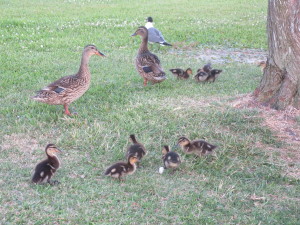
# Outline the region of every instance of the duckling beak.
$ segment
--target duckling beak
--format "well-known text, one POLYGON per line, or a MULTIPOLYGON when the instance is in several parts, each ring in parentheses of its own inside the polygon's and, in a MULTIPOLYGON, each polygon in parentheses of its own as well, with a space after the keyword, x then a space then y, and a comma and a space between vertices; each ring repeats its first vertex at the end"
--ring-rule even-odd
POLYGON ((99 51, 97 51, 96 54, 97 55, 104 57, 106 57, 106 55, 105 55, 99 51))
POLYGON ((134 33, 130 36, 136 36, 138 34, 134 33))

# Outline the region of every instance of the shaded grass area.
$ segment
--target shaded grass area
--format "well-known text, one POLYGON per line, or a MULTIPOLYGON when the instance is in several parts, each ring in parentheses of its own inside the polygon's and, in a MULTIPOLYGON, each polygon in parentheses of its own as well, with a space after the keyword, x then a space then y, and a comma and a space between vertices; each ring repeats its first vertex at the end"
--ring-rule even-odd
MULTIPOLYGON (((178 81, 168 72, 168 80, 158 85, 142 87, 142 80, 135 71, 133 62, 140 40, 128 37, 139 25, 143 25, 146 16, 153 16, 154 20, 169 42, 180 42, 195 46, 193 51, 199 51, 198 45, 212 46, 266 48, 264 29, 266 10, 266 4, 259 1, 231 1, 223 3, 219 1, 116 1, 93 1, 71 0, 67 1, 2 1, 0 46, 1 54, 0 130, 1 140, 0 181, 2 188, 0 202, 1 223, 14 224, 173 224, 297 224, 299 220, 299 180, 282 175, 284 169, 271 161, 262 146, 282 147, 286 144, 279 142, 266 127, 262 126, 262 120, 256 110, 238 110, 227 106, 228 101, 235 95, 251 92, 260 81, 261 73, 256 66, 243 64, 215 64, 215 68, 223 69, 223 73, 214 84, 197 84, 191 79, 187 81, 178 81), (92 57, 90 63, 92 78, 91 87, 85 95, 71 105, 71 110, 79 112, 78 117, 70 118, 62 115, 62 106, 52 106, 34 102, 30 98, 36 90, 59 77, 77 72, 83 46, 89 43, 95 43, 108 57, 104 58, 92 57), (135 134, 149 152, 140 169, 121 183, 102 176, 104 169, 112 163, 124 159, 126 149, 129 144, 128 138, 131 133, 135 134), (50 142, 56 143, 65 152, 61 155, 62 167, 55 176, 62 183, 58 186, 36 186, 29 183, 31 174, 36 163, 44 157, 43 149, 50 142), (179 135, 186 135, 192 139, 201 138, 219 146, 217 150, 217 158, 196 158, 184 155, 180 149, 173 148, 179 135), (161 165, 161 149, 166 143, 182 155, 183 161, 181 168, 173 175, 167 171, 162 176, 156 172, 161 165)), ((155 50, 166 70, 175 67, 192 67, 195 71, 205 63, 196 58, 170 54, 168 49, 155 50)))

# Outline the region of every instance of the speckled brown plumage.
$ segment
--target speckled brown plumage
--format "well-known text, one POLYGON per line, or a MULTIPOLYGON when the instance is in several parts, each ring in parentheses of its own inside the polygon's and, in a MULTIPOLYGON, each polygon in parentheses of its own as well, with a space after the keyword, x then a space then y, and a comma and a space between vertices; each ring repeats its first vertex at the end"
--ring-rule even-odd
POLYGON ((190 141, 188 138, 184 137, 180 137, 178 141, 178 143, 181 147, 183 151, 187 154, 194 154, 198 156, 202 156, 210 154, 212 154, 214 149, 218 147, 203 140, 196 140, 190 141))
POLYGON ((60 166, 60 163, 57 156, 55 155, 60 152, 62 152, 53 144, 48 144, 46 147, 45 151, 47 156, 47 159, 41 162, 36 166, 34 174, 32 178, 32 182, 36 184, 46 183, 50 183, 51 184, 55 183, 54 181, 50 181, 56 171, 60 166))
POLYGON ((88 90, 90 85, 91 75, 88 67, 88 63, 91 56, 94 55, 104 56, 104 54, 97 50, 96 46, 92 45, 89 45, 84 48, 82 55, 81 64, 79 70, 76 74, 68 76, 63 77, 53 82, 37 92, 37 95, 32 97, 34 100, 48 104, 55 105, 63 105, 65 109, 65 114, 70 115, 72 114, 68 111, 68 106, 74 101, 80 97, 88 90))
POLYGON ((138 53, 136 57, 135 64, 136 68, 139 73, 144 79, 144 86, 146 86, 148 81, 152 82, 153 83, 158 83, 164 81, 166 78, 165 72, 163 70, 160 64, 160 61, 156 55, 152 53, 148 50, 148 31, 146 27, 142 26, 141 25, 132 36, 140 35, 142 40, 138 53))
POLYGON ((192 74, 192 70, 193 69, 189 68, 184 71, 183 69, 177 68, 176 69, 172 69, 168 70, 173 73, 172 74, 176 77, 178 78, 176 79, 188 79, 190 74, 191 76, 192 74))

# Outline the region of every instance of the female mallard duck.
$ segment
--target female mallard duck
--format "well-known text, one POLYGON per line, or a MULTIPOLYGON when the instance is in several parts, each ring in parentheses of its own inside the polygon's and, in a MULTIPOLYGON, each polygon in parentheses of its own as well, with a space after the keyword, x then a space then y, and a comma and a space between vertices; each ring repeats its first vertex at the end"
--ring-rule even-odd
POLYGON ((108 168, 106 170, 104 174, 104 175, 113 177, 114 178, 118 178, 120 182, 121 181, 121 177, 126 175, 130 175, 134 173, 136 170, 136 163, 138 160, 139 159, 133 156, 131 157, 129 157, 128 162, 119 162, 114 164, 108 168))
POLYGON ((55 81, 37 92, 37 95, 32 97, 34 100, 45 103, 53 105, 64 105, 65 115, 72 115, 69 111, 68 106, 74 101, 83 95, 88 89, 90 85, 91 75, 88 66, 89 59, 93 55, 105 56, 104 54, 97 50, 96 46, 92 45, 87 45, 84 49, 82 55, 81 64, 79 70, 76 74, 68 76, 63 77, 55 81))
POLYGON ((178 168, 181 163, 181 161, 180 157, 176 152, 170 151, 169 145, 168 147, 167 145, 163 147, 162 151, 163 155, 162 160, 163 158, 164 167, 161 167, 159 171, 162 174, 164 169, 172 168, 173 170, 173 171, 177 168, 178 168))
POLYGON ((46 147, 45 151, 47 156, 47 159, 41 162, 36 166, 34 174, 32 178, 32 182, 36 184, 45 183, 53 184, 55 181, 52 182, 51 179, 54 174, 59 167, 60 163, 56 154, 62 152, 53 144, 48 144, 46 147))
POLYGON ((178 145, 180 145, 183 151, 187 154, 194 154, 198 156, 202 156, 212 154, 214 149, 218 147, 207 142, 202 140, 198 140, 190 141, 188 138, 184 137, 180 137, 178 141, 178 145))
POLYGON ((192 76, 192 70, 193 69, 189 68, 184 71, 183 69, 177 68, 175 69, 170 69, 169 71, 173 73, 173 76, 174 74, 177 78, 178 79, 188 79, 191 74, 192 76))
POLYGON ((146 151, 145 147, 141 143, 137 142, 136 138, 134 134, 131 134, 130 136, 130 140, 132 143, 133 144, 129 146, 127 150, 126 158, 129 159, 131 157, 136 157, 138 160, 137 164, 139 167, 139 163, 142 158, 146 155, 146 151))
POLYGON ((148 81, 152 82, 153 83, 158 83, 164 81, 166 78, 165 72, 163 70, 160 64, 160 61, 156 55, 152 53, 148 50, 148 31, 146 27, 142 26, 141 25, 132 36, 140 35, 142 40, 142 42, 138 51, 135 62, 136 68, 139 73, 144 79, 144 86, 146 86, 148 81))

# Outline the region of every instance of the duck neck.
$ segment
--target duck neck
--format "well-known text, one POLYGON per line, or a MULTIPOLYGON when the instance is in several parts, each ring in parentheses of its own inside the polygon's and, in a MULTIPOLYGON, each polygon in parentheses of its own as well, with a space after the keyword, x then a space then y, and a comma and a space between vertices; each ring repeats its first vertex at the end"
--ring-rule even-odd
POLYGON ((146 37, 142 37, 142 42, 139 49, 139 54, 146 53, 144 52, 149 52, 148 47, 148 36, 144 36, 146 37))
POLYGON ((53 155, 52 156, 48 155, 46 156, 48 156, 48 160, 50 161, 52 167, 53 165, 54 169, 58 169, 60 165, 60 162, 57 156, 53 155))
POLYGON ((78 72, 77 75, 81 77, 90 77, 90 73, 88 65, 90 57, 90 55, 84 52, 83 52, 81 60, 81 64, 78 72))

